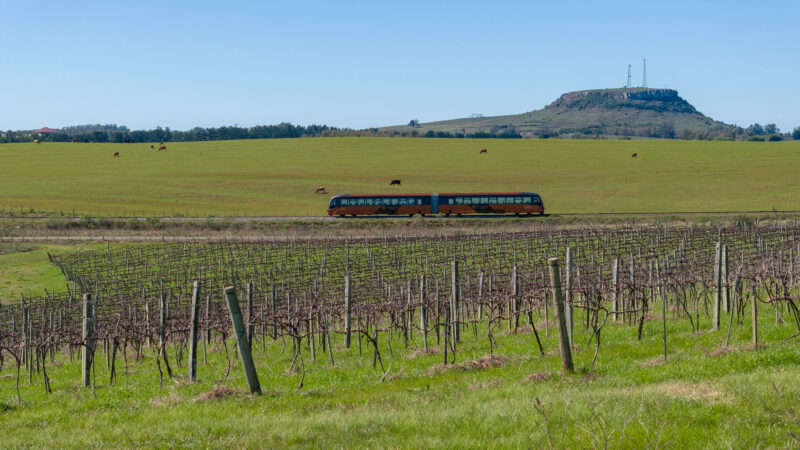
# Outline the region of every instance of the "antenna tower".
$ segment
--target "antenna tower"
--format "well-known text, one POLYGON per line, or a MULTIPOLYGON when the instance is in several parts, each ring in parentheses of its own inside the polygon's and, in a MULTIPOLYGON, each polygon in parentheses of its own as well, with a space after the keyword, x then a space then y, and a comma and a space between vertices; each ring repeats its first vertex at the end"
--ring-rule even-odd
POLYGON ((630 89, 631 87, 631 66, 629 63, 628 67, 628 71, 627 78, 626 88, 630 89))
POLYGON ((642 86, 643 88, 647 88, 647 84, 646 65, 646 59, 643 59, 643 67, 642 86))

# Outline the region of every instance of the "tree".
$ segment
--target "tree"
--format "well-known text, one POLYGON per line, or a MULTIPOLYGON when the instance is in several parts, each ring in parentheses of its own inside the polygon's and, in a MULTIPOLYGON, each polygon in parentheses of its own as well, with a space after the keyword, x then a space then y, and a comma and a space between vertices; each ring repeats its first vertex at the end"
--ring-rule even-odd
POLYGON ((762 126, 760 124, 756 123, 754 124, 747 128, 748 134, 759 136, 764 134, 764 130, 762 126))
POLYGON ((792 132, 792 136, 794 140, 800 140, 800 125, 799 127, 795 127, 793 131, 792 132))
POLYGON ((411 127, 418 127, 419 125, 419 121, 416 119, 411 119, 408 125, 411 127))
POLYGON ((773 124, 768 124, 764 126, 764 133, 767 134, 776 134, 780 133, 780 131, 776 124, 772 123, 773 124))

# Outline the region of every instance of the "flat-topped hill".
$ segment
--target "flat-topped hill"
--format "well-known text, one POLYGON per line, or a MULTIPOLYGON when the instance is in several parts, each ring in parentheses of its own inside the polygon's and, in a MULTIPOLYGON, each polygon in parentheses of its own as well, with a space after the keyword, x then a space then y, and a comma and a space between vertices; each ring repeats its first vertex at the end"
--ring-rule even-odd
POLYGON ((412 131, 423 134, 430 131, 468 134, 483 133, 501 134, 506 133, 516 133, 525 137, 539 137, 593 135, 611 135, 673 138, 713 137, 733 137, 735 127, 712 119, 704 115, 672 89, 619 88, 612 89, 585 90, 566 93, 542 109, 514 115, 468 118, 422 123, 415 127, 407 126, 386 127, 385 130, 412 131))

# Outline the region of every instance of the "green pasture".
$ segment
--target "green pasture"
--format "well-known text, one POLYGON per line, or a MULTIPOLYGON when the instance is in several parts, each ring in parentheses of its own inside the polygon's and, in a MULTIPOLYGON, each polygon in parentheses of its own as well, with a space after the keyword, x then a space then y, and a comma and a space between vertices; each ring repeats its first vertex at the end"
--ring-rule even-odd
POLYGON ((52 292, 64 292, 66 284, 65 278, 59 269, 50 263, 46 253, 50 252, 61 253, 86 248, 91 245, 68 245, 46 244, 13 243, 0 243, 0 303, 20 299, 22 295, 45 296, 45 290, 52 292))
MULTIPOLYGON (((334 336, 334 365, 319 346, 314 360, 305 341, 302 346, 305 377, 299 364, 291 368, 291 341, 256 340, 252 348, 264 395, 249 396, 237 355, 228 342, 232 365, 228 376, 226 353, 218 339, 207 348, 207 363, 200 349, 197 384, 186 382, 186 353, 182 365, 177 363, 177 348, 169 348, 169 358, 177 376, 160 386, 153 348, 144 348, 144 360, 138 361, 129 347, 127 368, 120 351, 116 364, 118 380, 111 386, 103 345, 97 347, 95 389, 79 387, 79 353, 60 352, 47 369, 53 392, 46 394, 41 373, 29 380, 23 367, 20 385, 21 402, 17 402, 16 365, 6 352, 0 376, 0 447, 296 447, 351 448, 356 447, 429 448, 798 448, 800 435, 799 347, 796 341, 780 342, 795 331, 792 323, 777 326, 765 304, 760 325, 762 348, 749 347, 750 320, 734 325, 730 347, 724 347, 726 331, 692 333, 687 320, 668 320, 669 358, 664 362, 660 317, 646 321, 641 343, 636 338, 636 326, 612 324, 604 328, 597 362, 593 366, 594 345, 578 320, 575 331, 576 374, 562 373, 553 321, 546 340, 543 321, 537 324, 546 352, 540 357, 534 335, 522 324, 519 335, 496 329, 495 357, 490 357, 485 325, 464 330, 454 365, 445 366, 433 332, 429 336, 430 354, 422 353, 420 335, 416 333, 407 349, 400 334, 380 335, 380 351, 388 373, 372 367, 372 348, 364 339, 360 356, 357 339, 349 350, 343 347, 341 334, 334 336)), ((710 320, 702 318, 702 329, 709 330, 710 320)))
POLYGON ((325 216, 329 195, 314 195, 314 187, 323 186, 331 193, 506 191, 535 191, 542 194, 548 213, 609 212, 800 210, 800 183, 796 183, 800 160, 800 143, 609 140, 504 140, 385 138, 312 138, 294 139, 169 143, 167 152, 151 150, 149 144, 95 144, 69 143, 9 144, 0 146, 0 209, 8 211, 61 211, 67 214, 106 216, 209 216, 325 216), (389 187, 390 179, 402 179, 403 187, 389 187), (480 148, 488 148, 488 154, 479 155, 480 148))

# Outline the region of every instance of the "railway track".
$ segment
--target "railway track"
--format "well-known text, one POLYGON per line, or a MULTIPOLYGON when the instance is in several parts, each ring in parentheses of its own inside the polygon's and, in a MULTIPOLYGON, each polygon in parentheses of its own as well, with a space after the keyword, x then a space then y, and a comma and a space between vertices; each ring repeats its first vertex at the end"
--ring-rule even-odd
MULTIPOLYGON (((800 214, 800 210, 754 210, 750 211, 679 211, 651 212, 560 213, 528 216, 518 216, 507 214, 473 214, 461 216, 454 215, 448 216, 441 215, 431 216, 425 218, 452 220, 460 220, 473 218, 486 219, 521 218, 558 217, 594 217, 617 216, 638 216, 647 217, 670 216, 681 216, 716 215, 720 216, 741 215, 800 214)), ((31 220, 69 220, 78 221, 87 218, 121 221, 134 219, 143 221, 153 219, 170 222, 191 221, 262 221, 331 220, 378 219, 403 219, 409 216, 393 215, 346 217, 326 216, 241 216, 219 217, 126 217, 122 216, 116 217, 61 217, 39 216, 2 216, 0 219, 31 220)))

